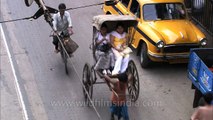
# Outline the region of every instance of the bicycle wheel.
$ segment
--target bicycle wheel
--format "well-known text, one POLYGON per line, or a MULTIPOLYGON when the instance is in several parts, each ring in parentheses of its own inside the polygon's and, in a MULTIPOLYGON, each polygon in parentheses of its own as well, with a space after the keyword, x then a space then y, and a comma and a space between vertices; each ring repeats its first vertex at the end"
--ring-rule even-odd
POLYGON ((69 72, 68 72, 67 59, 68 57, 65 51, 62 49, 61 52, 61 56, 65 66, 65 72, 68 76, 69 72))

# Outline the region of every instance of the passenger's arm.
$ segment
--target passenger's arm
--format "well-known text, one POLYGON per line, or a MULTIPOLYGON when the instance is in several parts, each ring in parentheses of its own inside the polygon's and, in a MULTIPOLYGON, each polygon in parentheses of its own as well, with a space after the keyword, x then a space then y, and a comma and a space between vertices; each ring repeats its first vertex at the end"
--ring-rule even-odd
POLYGON ((106 38, 101 39, 103 40, 98 41, 98 37, 96 40, 96 44, 98 45, 102 43, 102 42, 106 40, 106 38))
POLYGON ((122 45, 123 48, 126 48, 128 45, 129 39, 127 33, 125 36, 125 40, 123 44, 122 45))
POLYGON ((110 35, 110 40, 112 48, 113 48, 118 51, 121 52, 121 50, 115 47, 117 46, 114 45, 114 41, 115 37, 112 35, 110 35))
POLYGON ((116 38, 112 35, 110 35, 110 40, 111 46, 115 49, 116 49, 114 43, 113 45, 114 41, 114 38, 116 38))
POLYGON ((99 41, 97 39, 96 41, 97 46, 98 45, 102 43, 104 40, 105 39, 103 39, 99 41))

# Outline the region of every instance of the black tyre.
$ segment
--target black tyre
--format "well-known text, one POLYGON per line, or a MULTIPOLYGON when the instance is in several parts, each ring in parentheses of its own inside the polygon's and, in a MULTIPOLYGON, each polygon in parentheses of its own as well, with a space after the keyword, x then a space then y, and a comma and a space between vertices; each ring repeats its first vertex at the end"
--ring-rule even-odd
POLYGON ((83 91, 85 102, 88 106, 90 103, 89 96, 92 100, 93 89, 93 86, 91 78, 91 66, 90 68, 89 64, 85 64, 83 70, 82 82, 83 84, 83 91))
POLYGON ((140 51, 140 63, 143 69, 144 68, 148 68, 150 66, 151 62, 151 61, 147 53, 148 53, 147 46, 145 43, 143 43, 140 51))
POLYGON ((132 80, 128 82, 128 92, 130 96, 131 101, 134 102, 138 99, 140 90, 139 76, 138 73, 135 63, 131 60, 130 60, 128 65, 128 69, 127 70, 128 74, 132 74, 133 75, 133 79, 132 80))

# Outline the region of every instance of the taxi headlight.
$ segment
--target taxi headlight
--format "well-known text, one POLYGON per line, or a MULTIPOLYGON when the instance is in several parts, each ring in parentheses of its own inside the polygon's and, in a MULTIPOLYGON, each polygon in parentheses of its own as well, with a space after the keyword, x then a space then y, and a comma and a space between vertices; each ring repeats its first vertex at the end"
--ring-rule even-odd
POLYGON ((157 42, 156 46, 160 49, 164 47, 164 43, 161 39, 159 42, 157 42))
POLYGON ((207 44, 207 40, 208 39, 204 38, 200 40, 200 44, 201 46, 205 46, 207 44))

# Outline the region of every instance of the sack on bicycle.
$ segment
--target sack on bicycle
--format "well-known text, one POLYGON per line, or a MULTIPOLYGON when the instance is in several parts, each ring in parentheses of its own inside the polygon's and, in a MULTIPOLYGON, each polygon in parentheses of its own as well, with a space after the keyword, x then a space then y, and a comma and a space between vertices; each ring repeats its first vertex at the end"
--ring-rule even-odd
POLYGON ((70 36, 69 30, 68 29, 63 31, 62 32, 60 36, 62 37, 64 46, 66 50, 68 53, 69 54, 73 54, 77 49, 79 47, 78 44, 71 39, 70 36))
POLYGON ((69 54, 73 54, 77 49, 79 47, 78 44, 69 37, 68 37, 64 39, 64 46, 68 53, 69 54))

